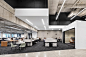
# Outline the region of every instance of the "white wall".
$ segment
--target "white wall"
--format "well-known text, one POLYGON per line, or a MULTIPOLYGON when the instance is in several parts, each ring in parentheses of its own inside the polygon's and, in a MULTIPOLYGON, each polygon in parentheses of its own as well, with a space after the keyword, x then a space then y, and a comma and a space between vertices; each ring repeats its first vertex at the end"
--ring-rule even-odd
POLYGON ((59 36, 62 40, 62 31, 56 30, 43 30, 41 31, 42 30, 38 31, 38 37, 40 37, 43 41, 44 37, 49 38, 57 38, 55 37, 59 38, 59 36), (56 34, 57 34, 57 35, 56 36, 56 34))
POLYGON ((37 32, 33 32, 32 34, 32 38, 37 38, 37 32))
POLYGON ((28 33, 26 31, 24 34, 24 38, 27 38, 25 37, 29 38, 28 33))
POLYGON ((75 27, 75 48, 78 49, 86 49, 86 24, 85 26, 86 22, 86 21, 80 21, 78 20, 70 24, 66 27, 63 28, 63 32, 64 31, 71 29, 75 27))
POLYGON ((77 39, 75 39, 77 43, 76 44, 76 48, 79 49, 86 49, 86 21, 78 21, 77 24, 77 39))
POLYGON ((67 26, 65 26, 62 30, 62 31, 66 31, 70 29, 77 27, 76 26, 77 21, 75 21, 73 22, 67 26))

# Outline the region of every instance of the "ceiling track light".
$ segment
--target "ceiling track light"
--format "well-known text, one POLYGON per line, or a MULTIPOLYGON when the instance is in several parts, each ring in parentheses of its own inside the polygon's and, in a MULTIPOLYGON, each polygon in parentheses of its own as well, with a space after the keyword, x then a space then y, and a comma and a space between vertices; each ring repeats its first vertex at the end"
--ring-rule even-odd
POLYGON ((59 30, 61 30, 60 28, 59 30))
POLYGON ((62 5, 59 11, 57 17, 56 15, 56 20, 57 20, 63 7, 66 1, 67 0, 64 0, 62 5))
POLYGON ((44 27, 46 31, 46 26, 44 26, 44 27))
POLYGON ((86 18, 85 19, 86 21, 86 18))
POLYGON ((70 19, 71 20, 72 20, 81 13, 85 10, 86 10, 86 6, 85 8, 80 11, 80 12, 70 19))
POLYGON ((47 24, 49 22, 48 18, 47 20, 47 24))
POLYGON ((62 28, 66 26, 50 26, 48 27, 52 29, 57 28, 62 28))
POLYGON ((42 21, 43 25, 45 25, 43 18, 42 21))
POLYGON ((38 29, 39 29, 37 26, 33 26, 38 29))
POLYGON ((33 23, 27 19, 25 20, 29 22, 29 24, 33 25, 33 23))

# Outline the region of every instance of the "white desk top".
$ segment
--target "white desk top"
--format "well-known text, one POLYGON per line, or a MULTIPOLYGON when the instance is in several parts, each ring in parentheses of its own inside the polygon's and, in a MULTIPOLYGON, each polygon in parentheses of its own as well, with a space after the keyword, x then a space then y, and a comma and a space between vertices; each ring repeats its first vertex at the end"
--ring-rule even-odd
POLYGON ((16 42, 16 44, 21 44, 26 42, 21 41, 20 42, 16 42))
POLYGON ((30 39, 25 39, 24 42, 32 42, 32 40, 30 39))
POLYGON ((45 38, 45 42, 57 42, 57 40, 52 38, 48 39, 50 38, 46 39, 45 38))

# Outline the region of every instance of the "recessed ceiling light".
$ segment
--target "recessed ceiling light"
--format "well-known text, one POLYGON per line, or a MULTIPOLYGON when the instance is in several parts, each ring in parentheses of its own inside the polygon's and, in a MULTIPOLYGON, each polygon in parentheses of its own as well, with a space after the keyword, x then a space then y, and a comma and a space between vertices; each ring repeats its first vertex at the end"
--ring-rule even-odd
POLYGON ((49 26, 49 28, 62 28, 66 26, 64 26, 49 26))
POLYGON ((28 21, 32 26, 33 24, 33 23, 27 19, 25 20, 28 21))
POLYGON ((81 13, 85 10, 86 10, 86 7, 83 9, 78 13, 69 20, 72 20, 81 13))
POLYGON ((38 29, 37 25, 36 27, 35 25, 34 27, 38 29))
POLYGON ((40 30, 37 26, 33 26, 37 29, 40 30))
POLYGON ((85 19, 86 21, 86 18, 85 19))
POLYGON ((44 27, 46 31, 46 26, 44 26, 44 27))
POLYGON ((43 25, 45 25, 43 18, 42 21, 43 25))
POLYGON ((82 21, 77 21, 80 22, 82 21))
POLYGON ((72 17, 73 15, 73 11, 72 13, 67 17, 72 17))

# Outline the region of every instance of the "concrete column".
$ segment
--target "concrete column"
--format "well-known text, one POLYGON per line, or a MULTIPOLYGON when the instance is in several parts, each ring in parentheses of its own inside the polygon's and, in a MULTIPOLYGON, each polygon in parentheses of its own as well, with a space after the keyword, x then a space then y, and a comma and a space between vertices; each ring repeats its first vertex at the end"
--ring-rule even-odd
POLYGON ((24 34, 24 38, 28 37, 27 38, 29 39, 28 33, 26 31, 24 34))
POLYGON ((3 38, 3 32, 1 32, 1 38, 3 38))

